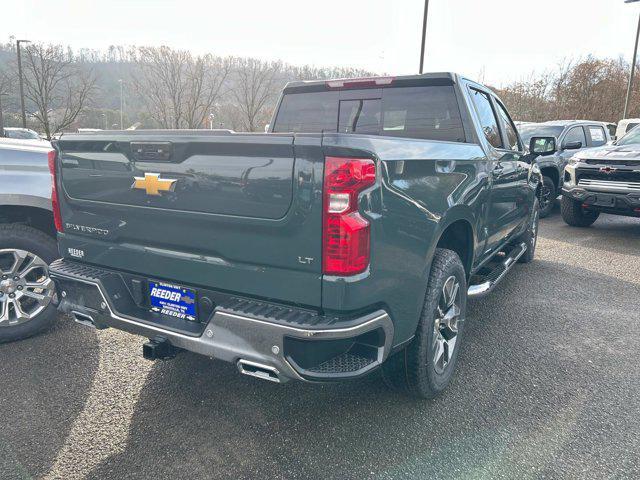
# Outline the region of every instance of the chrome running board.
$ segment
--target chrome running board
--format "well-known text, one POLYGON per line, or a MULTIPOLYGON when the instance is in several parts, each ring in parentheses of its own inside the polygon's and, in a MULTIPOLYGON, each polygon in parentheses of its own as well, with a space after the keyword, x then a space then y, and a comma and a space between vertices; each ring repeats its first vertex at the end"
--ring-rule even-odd
POLYGON ((505 276, 508 272, 517 262, 520 257, 527 251, 527 244, 523 242, 516 246, 505 256, 504 260, 494 267, 488 275, 479 276, 480 282, 470 285, 468 289, 468 297, 473 298, 483 297, 491 292, 505 276))

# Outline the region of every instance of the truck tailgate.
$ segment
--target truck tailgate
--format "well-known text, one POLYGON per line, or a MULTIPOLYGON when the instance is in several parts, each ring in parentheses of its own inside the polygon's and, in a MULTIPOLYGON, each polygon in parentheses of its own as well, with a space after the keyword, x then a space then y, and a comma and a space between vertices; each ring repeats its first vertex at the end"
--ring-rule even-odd
POLYGON ((321 201, 317 191, 321 186, 323 160, 320 137, 309 136, 296 143, 292 135, 220 134, 139 131, 128 133, 64 136, 59 142, 60 160, 61 203, 64 233, 60 235, 61 253, 66 256, 81 250, 85 262, 133 272, 188 285, 198 285, 273 299, 280 299, 317 307, 321 300, 321 201))

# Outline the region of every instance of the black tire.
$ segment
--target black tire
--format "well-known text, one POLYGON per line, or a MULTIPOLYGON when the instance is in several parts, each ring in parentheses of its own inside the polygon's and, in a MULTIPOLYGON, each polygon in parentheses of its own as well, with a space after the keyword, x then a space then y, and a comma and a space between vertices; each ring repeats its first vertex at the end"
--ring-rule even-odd
POLYGON ((539 217, 544 218, 550 215, 554 208, 557 197, 557 189, 555 184, 551 178, 545 175, 544 174, 542 184, 539 189, 538 196, 540 206, 539 217))
POLYGON ((587 211, 583 208, 581 202, 572 199, 566 196, 563 196, 561 202, 561 212, 563 220, 570 226, 579 227, 587 227, 592 225, 596 221, 599 216, 599 212, 587 211))
POLYGON ((534 259, 537 242, 537 239, 539 231, 539 220, 542 216, 538 201, 538 199, 534 199, 534 205, 528 227, 526 232, 518 239, 518 243, 523 242, 527 243, 527 250, 518 260, 519 263, 530 263, 534 259))
MULTIPOLYGON (((36 255, 49 264, 59 256, 55 239, 39 230, 20 224, 1 224, 0 229, 0 250, 7 249, 16 249, 23 250, 36 255)), ((3 326, 0 322, 0 343, 18 340, 28 337, 40 332, 50 326, 56 320, 56 307, 52 300, 45 308, 28 321, 14 325, 3 326)))
POLYGON ((388 359, 382 366, 382 376, 386 384, 391 388, 419 398, 433 398, 442 392, 450 382, 455 369, 463 335, 467 296, 467 287, 465 271, 459 256, 453 251, 445 249, 436 249, 429 278, 423 307, 414 339, 408 346, 388 359), (449 285, 452 277, 458 286, 454 299, 459 311, 456 321, 456 334, 452 337, 453 331, 447 327, 445 323, 435 322, 441 315, 442 306, 446 296, 443 291, 445 284, 449 285), (436 352, 440 343, 439 338, 455 337, 454 347, 444 346, 442 362, 436 362, 436 352), (444 354, 448 355, 448 361, 444 363, 444 354))

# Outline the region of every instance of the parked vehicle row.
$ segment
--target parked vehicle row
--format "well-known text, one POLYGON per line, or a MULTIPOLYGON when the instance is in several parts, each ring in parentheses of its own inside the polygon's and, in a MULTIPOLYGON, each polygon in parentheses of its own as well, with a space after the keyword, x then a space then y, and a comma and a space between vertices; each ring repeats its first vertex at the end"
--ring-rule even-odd
POLYGON ((537 146, 530 147, 531 152, 538 155, 535 161, 543 174, 543 184, 541 188, 539 197, 541 218, 548 216, 552 211, 563 185, 565 167, 572 156, 583 149, 602 146, 610 142, 611 138, 606 125, 600 122, 578 121, 552 121, 541 123, 528 123, 519 127, 519 131, 525 143, 529 144, 532 138, 554 137, 555 141, 553 146, 544 142, 537 146))
POLYGON ((640 127, 629 121, 621 121, 622 128, 633 127, 628 133, 616 141, 608 141, 607 130, 595 122, 575 122, 551 122, 521 125, 520 129, 524 138, 529 138, 531 155, 536 156, 535 163, 540 167, 543 177, 543 185, 539 192, 541 208, 541 217, 548 215, 552 209, 558 194, 562 193, 561 211, 564 221, 572 226, 584 227, 593 224, 601 213, 640 217, 640 127))

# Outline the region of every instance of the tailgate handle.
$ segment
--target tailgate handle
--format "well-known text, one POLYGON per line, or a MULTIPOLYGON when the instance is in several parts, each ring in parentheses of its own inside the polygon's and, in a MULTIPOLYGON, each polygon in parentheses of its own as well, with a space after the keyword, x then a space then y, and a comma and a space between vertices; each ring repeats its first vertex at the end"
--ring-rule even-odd
POLYGON ((131 142, 130 147, 133 158, 137 161, 170 161, 173 149, 171 142, 131 142))

